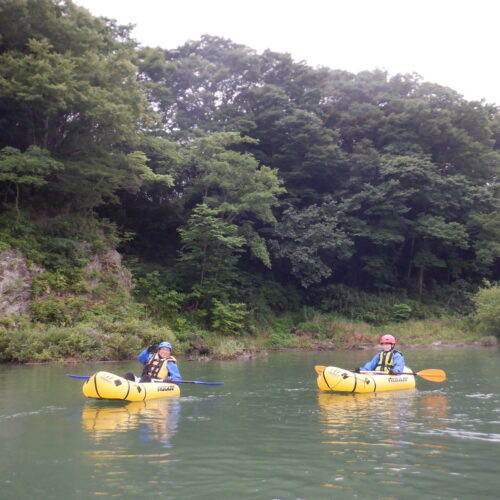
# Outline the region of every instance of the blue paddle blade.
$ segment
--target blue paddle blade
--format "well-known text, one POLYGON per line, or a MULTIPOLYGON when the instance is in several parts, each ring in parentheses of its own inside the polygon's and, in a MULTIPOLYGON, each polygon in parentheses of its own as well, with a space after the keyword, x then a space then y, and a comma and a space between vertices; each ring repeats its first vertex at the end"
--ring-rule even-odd
POLYGON ((90 376, 76 375, 70 374, 66 374, 67 377, 83 380, 87 380, 91 377, 90 376))

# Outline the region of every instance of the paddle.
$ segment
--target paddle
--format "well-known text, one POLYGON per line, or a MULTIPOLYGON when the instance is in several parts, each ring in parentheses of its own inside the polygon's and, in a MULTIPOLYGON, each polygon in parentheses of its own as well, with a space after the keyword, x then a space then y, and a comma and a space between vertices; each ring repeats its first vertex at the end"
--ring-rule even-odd
POLYGON ((173 381, 170 383, 179 384, 189 384, 208 385, 213 386, 220 385, 224 385, 224 382, 214 382, 194 381, 190 381, 182 380, 180 381, 173 381))
MULTIPOLYGON (((224 385, 224 382, 212 382, 194 381, 181 380, 177 381, 173 381, 170 383, 181 384, 191 384, 206 385, 213 386, 220 385, 224 385)), ((78 379, 85 380, 89 380, 90 376, 77 375, 67 374, 68 377, 78 379)), ((162 382, 161 380, 157 379, 152 379, 153 382, 162 382)))
MULTIPOLYGON (((415 375, 420 377, 426 380, 434 382, 442 382, 446 380, 446 374, 443 370, 437 369, 427 369, 417 372, 407 372, 407 374, 415 375)), ((319 374, 323 373, 323 372, 326 367, 319 365, 315 365, 315 371, 319 374)), ((370 372, 376 374, 386 374, 386 372, 370 372)))

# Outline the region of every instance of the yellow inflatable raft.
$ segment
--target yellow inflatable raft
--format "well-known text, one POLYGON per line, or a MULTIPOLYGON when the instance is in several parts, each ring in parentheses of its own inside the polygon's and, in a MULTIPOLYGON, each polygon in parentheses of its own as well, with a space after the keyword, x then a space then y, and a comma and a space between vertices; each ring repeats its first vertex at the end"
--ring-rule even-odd
POLYGON ((115 400, 138 401, 142 401, 161 398, 180 397, 180 390, 177 384, 161 382, 136 383, 108 372, 100 371, 91 376, 84 384, 82 389, 85 396, 90 398, 115 400))
POLYGON ((358 373, 332 366, 327 366, 322 370, 318 370, 317 385, 323 391, 347 392, 364 393, 396 390, 411 389, 416 387, 415 376, 409 367, 405 367, 404 372, 398 375, 391 375, 387 373, 379 372, 364 372, 358 373))

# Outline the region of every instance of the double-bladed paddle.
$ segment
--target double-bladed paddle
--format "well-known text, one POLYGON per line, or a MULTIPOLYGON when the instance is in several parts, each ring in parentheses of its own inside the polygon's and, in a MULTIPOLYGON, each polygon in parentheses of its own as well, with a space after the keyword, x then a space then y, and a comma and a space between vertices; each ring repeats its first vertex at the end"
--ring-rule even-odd
MULTIPOLYGON (((446 380, 446 374, 443 370, 439 369, 427 369, 417 372, 406 372, 397 375, 409 374, 418 376, 426 380, 434 382, 442 382, 446 380)), ((327 366, 317 365, 315 367, 315 371, 319 374, 323 373, 323 372, 326 367, 327 366)), ((387 374, 387 372, 369 372, 372 374, 378 375, 387 374)))
MULTIPOLYGON (((176 381, 173 381, 169 383, 180 384, 190 384, 207 385, 211 386, 220 385, 224 385, 224 382, 211 382, 195 381, 180 380, 176 381)), ((87 380, 91 377, 89 376, 77 375, 67 374, 66 376, 70 377, 71 378, 83 380, 87 380)), ((156 382, 162 382, 162 381, 158 379, 154 379, 151 381, 156 382)))

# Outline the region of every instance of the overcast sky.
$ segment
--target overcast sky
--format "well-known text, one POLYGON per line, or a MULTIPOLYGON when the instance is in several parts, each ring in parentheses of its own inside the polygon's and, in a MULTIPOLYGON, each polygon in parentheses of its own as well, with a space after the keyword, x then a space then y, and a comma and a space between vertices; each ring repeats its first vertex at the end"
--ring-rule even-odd
POLYGON ((114 18, 121 24, 136 24, 132 36, 143 45, 173 49, 189 40, 197 40, 204 34, 228 38, 237 43, 244 44, 260 53, 267 49, 290 54, 297 61, 304 61, 313 66, 323 66, 355 72, 379 68, 387 70, 390 75, 416 72, 426 80, 453 88, 469 100, 482 100, 500 105, 500 67, 499 63, 500 35, 500 2, 493 0, 255 0, 248 1, 230 0, 74 0, 79 5, 85 7, 94 15, 114 18))

